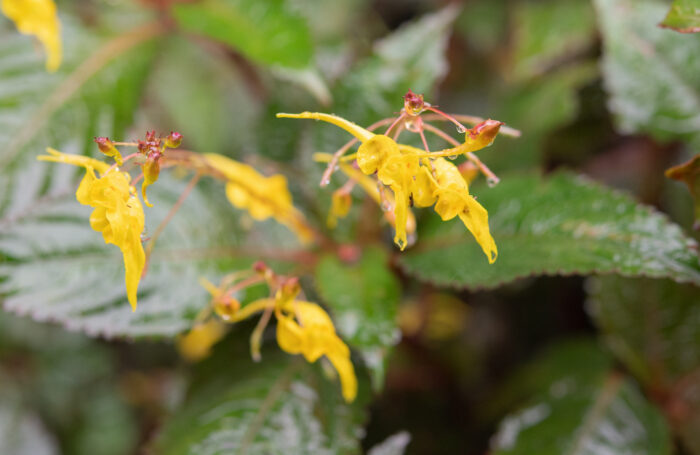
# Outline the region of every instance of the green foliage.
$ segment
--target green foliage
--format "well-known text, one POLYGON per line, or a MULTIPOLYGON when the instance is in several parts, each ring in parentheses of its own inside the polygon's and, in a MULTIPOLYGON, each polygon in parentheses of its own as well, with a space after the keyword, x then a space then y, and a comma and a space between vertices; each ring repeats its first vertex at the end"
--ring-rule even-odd
POLYGON ((261 64, 287 66, 296 68, 310 66, 313 56, 313 48, 308 28, 303 19, 296 15, 286 2, 279 0, 261 2, 253 0, 208 0, 195 4, 181 4, 174 7, 173 12, 178 23, 184 30, 221 41, 250 59, 261 64))
POLYGON ((700 32, 700 2, 697 0, 674 0, 670 10, 664 19, 660 26, 670 28, 683 33, 695 33, 700 32))
POLYGON ((634 276, 669 277, 678 281, 700 283, 700 266, 696 253, 690 248, 696 243, 685 236, 679 228, 651 209, 637 204, 629 197, 584 179, 561 173, 547 178, 508 176, 495 188, 476 191, 480 203, 489 209, 491 231, 499 248, 499 259, 490 266, 478 245, 458 220, 444 223, 434 216, 420 226, 418 244, 399 258, 399 264, 408 273, 437 285, 472 288, 492 288, 519 278, 537 275, 580 274, 611 272, 634 276))
POLYGON ((535 362, 530 374, 536 374, 536 385, 526 407, 503 419, 498 432, 492 440, 492 453, 497 454, 529 454, 536 453, 545 455, 615 453, 655 454, 664 455, 670 453, 669 433, 662 416, 651 404, 647 402, 632 382, 607 368, 604 358, 594 345, 563 344, 535 362))
MULTIPOLYGON (((477 454, 673 454, 669 427, 685 451, 698 455, 700 360, 699 263, 696 242, 659 211, 669 211, 658 181, 671 158, 655 141, 678 141, 700 148, 700 40, 686 33, 698 27, 697 0, 676 0, 659 28, 669 5, 659 0, 584 0, 525 2, 477 0, 428 12, 426 2, 308 1, 205 0, 198 2, 81 2, 77 7, 59 1, 65 60, 58 74, 46 74, 42 54, 4 18, 0 23, 0 300, 7 313, 0 320, 0 453, 117 455, 146 450, 156 455, 220 453, 283 454, 397 455, 424 450, 441 455, 467 448, 477 454), (429 210, 418 210, 418 241, 404 252, 391 248, 390 231, 377 206, 354 189, 354 207, 334 234, 323 229, 331 188, 317 188, 323 166, 312 161, 312 152, 333 152, 350 137, 332 126, 274 119, 275 111, 320 110, 336 113, 364 126, 396 114, 408 88, 449 112, 496 118, 523 132, 518 140, 502 137, 478 156, 502 177, 499 186, 488 189, 478 183, 470 189, 489 213, 491 231, 500 251, 493 266, 460 221, 443 222, 429 210), (89 225, 90 210, 74 199, 83 170, 34 160, 48 145, 64 152, 101 157, 91 138, 98 135, 124 141, 142 137, 145 130, 182 132, 186 149, 240 157, 267 176, 282 173, 288 180, 296 207, 319 233, 313 247, 300 246, 286 228, 232 209, 220 182, 202 178, 160 236, 139 289, 138 309, 133 313, 126 301, 121 253, 89 225), (164 338, 171 343, 205 316, 211 297, 198 283, 200 276, 216 283, 225 275, 247 268, 262 258, 278 273, 300 277, 305 298, 327 306, 339 336, 350 348, 360 387, 356 402, 344 403, 336 371, 324 358, 312 364, 276 351, 253 364, 247 351, 252 325, 236 323, 211 358, 195 366, 181 364, 170 344, 156 345, 143 339, 164 338), (554 344, 551 339, 592 328, 581 308, 585 298, 602 341, 620 363, 589 340, 554 344), (610 188, 627 184, 626 179, 638 179, 653 190, 639 197, 658 211, 610 188), (526 279, 499 291, 453 294, 440 287, 490 290, 519 278, 579 274, 589 278, 526 279), (620 134, 614 132, 603 105, 603 85, 620 134), (561 164, 582 164, 575 172, 542 173, 561 164), (133 339, 133 344, 93 340, 62 328, 96 337, 133 339), (531 362, 524 359, 543 344, 549 353, 531 362), (494 423, 508 413, 499 429, 486 448, 494 423), (430 339, 430 325, 450 332, 430 339), (434 442, 434 427, 449 438, 434 442), (437 297, 450 305, 432 305, 437 297)), ((150 188, 144 239, 154 236, 185 188, 191 171, 164 166, 157 183, 150 188)), ((695 187, 694 160, 673 175, 695 187)), ((244 304, 263 295, 254 287, 232 295, 244 304)), ((420 146, 419 135, 403 132, 400 141, 420 146)), ((263 334, 267 346, 275 331, 274 322, 263 334)), ((331 186, 346 180, 336 173, 331 186)))
POLYGON ((514 9, 513 41, 513 73, 510 77, 525 78, 542 74, 555 66, 562 64, 562 60, 569 59, 585 51, 591 44, 595 31, 595 26, 593 10, 589 2, 584 0, 552 1, 535 3, 517 3, 514 9))
POLYGON ((400 335, 397 325, 397 313, 400 294, 399 283, 395 276, 387 267, 387 255, 381 249, 371 248, 364 251, 361 259, 357 264, 345 265, 334 256, 327 256, 321 259, 316 269, 315 278, 317 287, 322 298, 329 306, 338 331, 343 339, 351 346, 360 350, 375 375, 375 387, 380 388, 384 381, 385 364, 389 349, 399 341, 400 335))
POLYGON ((321 377, 316 369, 297 359, 265 354, 262 364, 253 364, 242 351, 235 364, 231 367, 230 352, 224 354, 222 349, 217 356, 207 361, 201 368, 209 370, 188 394, 188 400, 161 432, 155 444, 156 452, 164 455, 209 453, 256 454, 330 454, 347 455, 359 453, 357 440, 364 417, 360 398, 353 406, 342 403, 336 382, 330 391, 327 378, 321 377))
POLYGON ((651 0, 596 0, 595 3, 604 40, 603 70, 606 88, 610 95, 609 108, 615 115, 621 130, 627 133, 637 132, 650 134, 662 141, 678 139, 688 140, 696 147, 700 146, 697 124, 700 118, 700 57, 700 41, 697 37, 679 34, 649 25, 657 23, 666 10, 665 3, 651 0))

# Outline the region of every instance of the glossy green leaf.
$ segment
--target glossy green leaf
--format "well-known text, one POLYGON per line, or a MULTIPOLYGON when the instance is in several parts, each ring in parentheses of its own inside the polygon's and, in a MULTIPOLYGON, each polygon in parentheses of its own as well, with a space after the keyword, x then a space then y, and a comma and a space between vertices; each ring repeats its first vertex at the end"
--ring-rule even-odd
POLYGON ((660 26, 673 29, 682 33, 696 33, 700 32, 700 0, 674 0, 671 8, 660 26))
POLYGON ((191 391, 182 409, 178 410, 166 424, 155 442, 156 453, 165 455, 215 453, 259 455, 288 454, 308 454, 347 455, 359 453, 359 440, 362 430, 360 426, 365 417, 359 402, 349 406, 341 401, 339 385, 314 373, 315 369, 300 359, 266 354, 260 364, 254 364, 243 353, 233 365, 228 361, 226 368, 209 375, 191 391))
POLYGON ((647 402, 633 383, 608 369, 609 362, 586 362, 588 358, 597 359, 604 357, 595 349, 595 345, 565 344, 538 360, 531 368, 532 372, 539 371, 536 391, 523 408, 507 417, 501 422, 498 432, 491 440, 491 452, 498 455, 512 454, 571 455, 591 455, 603 453, 628 454, 649 454, 668 455, 671 450, 669 434, 664 418, 659 411, 647 402))
POLYGON ((368 365, 375 375, 375 386, 382 387, 384 374, 384 364, 389 349, 399 341, 400 335, 397 323, 397 316, 400 293, 399 281, 387 266, 387 256, 384 251, 376 248, 371 248, 364 251, 362 257, 357 264, 343 264, 334 256, 327 256, 321 259, 315 271, 316 286, 323 300, 330 308, 337 329, 343 339, 351 346, 360 350, 364 355, 368 365))
POLYGON ((665 2, 649 0, 596 0, 594 3, 597 9, 604 46, 603 69, 605 85, 610 97, 609 106, 623 132, 651 134, 661 141, 681 139, 700 145, 700 88, 700 38, 671 32, 655 26, 666 12, 667 6, 665 2))
POLYGON ((272 64, 299 68, 309 66, 313 56, 313 48, 309 31, 305 21, 297 15, 287 2, 276 0, 262 2, 254 0, 206 0, 198 3, 175 5, 173 9, 174 16, 178 24, 183 30, 212 38, 225 43, 255 62, 263 64, 272 64))
POLYGON ((543 179, 533 176, 503 176, 501 183, 492 189, 482 187, 474 191, 479 201, 489 212, 489 225, 499 251, 498 260, 490 266, 480 248, 460 221, 443 222, 433 215, 424 224, 419 224, 417 245, 398 256, 399 264, 407 273, 442 286, 477 288, 492 288, 519 278, 538 275, 606 273, 613 272, 630 276, 668 277, 677 281, 700 283, 700 271, 695 242, 684 235, 680 228, 652 209, 636 203, 628 196, 582 178, 562 172, 543 179))

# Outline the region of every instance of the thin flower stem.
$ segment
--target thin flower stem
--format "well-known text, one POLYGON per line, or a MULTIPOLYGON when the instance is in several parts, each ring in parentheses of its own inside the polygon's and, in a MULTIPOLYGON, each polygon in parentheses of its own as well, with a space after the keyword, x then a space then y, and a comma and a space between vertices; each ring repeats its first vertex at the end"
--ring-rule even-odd
POLYGON ((402 112, 393 122, 383 134, 388 135, 393 128, 400 122, 406 118, 407 114, 403 110, 402 112))
POLYGON ((150 259, 156 241, 160 235, 182 205, 184 201, 190 193, 201 177, 201 173, 197 172, 190 181, 176 202, 163 220, 159 225, 148 243, 146 251, 146 260, 142 276, 145 276, 149 267, 150 259))
MULTIPOLYGON (((465 156, 478 167, 481 172, 494 184, 498 183, 500 180, 476 155, 471 152, 467 152, 465 156)), ((429 131, 437 135, 454 146, 458 147, 461 145, 458 141, 439 129, 428 123, 424 123, 424 128, 429 131)))
POLYGON ((429 147, 427 143, 426 137, 425 137, 423 125, 419 131, 419 134, 421 138, 424 148, 426 152, 430 153, 429 147))
POLYGON ((454 117, 432 106, 429 106, 425 108, 437 114, 447 120, 455 124, 460 132, 464 132, 468 129, 454 117))
POLYGON ((263 282, 265 279, 258 275, 253 275, 241 281, 234 285, 226 291, 225 296, 232 297, 231 294, 247 287, 263 282))
POLYGON ((144 176, 143 172, 142 172, 131 182, 131 186, 136 186, 136 185, 144 176))
MULTIPOLYGON (((140 154, 137 152, 129 155, 122 159, 122 165, 128 161, 140 154)), ((103 175, 108 173, 114 169, 118 167, 117 163, 114 163, 103 175)))
POLYGON ((250 342, 251 355, 254 361, 258 363, 261 359, 261 355, 260 353, 261 347, 261 342, 263 333, 270 320, 272 312, 273 312, 274 306, 268 306, 259 320, 256 326, 251 335, 250 342))
MULTIPOLYGON (((331 160, 325 170, 322 176, 320 186, 323 187, 327 186, 330 182, 330 178, 335 169, 340 159, 352 146, 358 142, 358 138, 353 138, 344 145, 337 151, 334 154, 331 160)), ((372 131, 378 128, 394 121, 394 118, 386 118, 374 123, 367 128, 368 131, 372 131)))
MULTIPOLYGON (((475 116, 459 115, 453 115, 453 117, 464 123, 471 125, 475 125, 486 120, 480 117, 475 116)), ((521 136, 521 132, 519 130, 503 125, 500 129, 499 133, 508 136, 516 138, 521 136)), ((423 114, 423 119, 427 121, 433 121, 437 120, 442 121, 447 121, 447 119, 437 114, 423 114)))
POLYGON ((394 134, 393 139, 396 142, 398 139, 401 133, 404 131, 405 127, 404 123, 401 123, 397 128, 394 134))

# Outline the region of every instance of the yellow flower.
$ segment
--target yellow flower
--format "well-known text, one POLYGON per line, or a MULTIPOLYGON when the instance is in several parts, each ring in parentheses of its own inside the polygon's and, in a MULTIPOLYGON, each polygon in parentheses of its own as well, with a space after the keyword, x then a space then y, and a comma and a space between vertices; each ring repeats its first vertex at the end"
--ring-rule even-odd
MULTIPOLYGON (((345 119, 329 114, 304 112, 299 114, 277 114, 277 118, 296 118, 321 120, 335 125, 347 131, 362 142, 356 156, 357 165, 364 174, 370 175, 376 172, 379 180, 393 190, 395 202, 394 207, 396 235, 394 241, 403 250, 406 245, 406 222, 410 213, 409 202, 419 207, 435 206, 435 211, 446 221, 458 216, 477 241, 491 264, 497 259, 497 247, 489 231, 487 210, 469 194, 467 182, 456 166, 442 157, 470 153, 490 145, 504 123, 488 119, 466 132, 464 143, 456 147, 435 152, 424 151, 411 146, 397 143, 385 135, 377 135, 345 119)), ((340 163, 340 168, 348 168, 347 164, 340 163)))
POLYGON ((403 250, 408 245, 406 224, 408 219, 410 192, 413 176, 418 170, 418 158, 414 153, 403 154, 395 141, 384 135, 377 135, 353 123, 334 115, 319 113, 304 112, 299 114, 277 114, 277 118, 290 118, 322 120, 340 127, 350 133, 362 142, 357 153, 357 163, 361 171, 366 175, 370 175, 376 172, 379 180, 385 185, 389 186, 394 194, 395 233, 394 242, 403 250))
POLYGON ((56 71, 60 65, 62 54, 60 34, 60 27, 55 4, 53 0, 0 0, 0 8, 7 17, 14 21, 19 31, 24 34, 35 35, 44 47, 47 55, 46 64, 47 70, 51 72, 56 71))
POLYGON ((301 301, 293 301, 276 307, 277 325, 277 342, 283 350, 291 354, 302 354, 311 364, 325 355, 337 371, 340 378, 343 397, 348 402, 353 401, 357 394, 357 380, 350 357, 350 351, 348 347, 337 335, 331 319, 321 307, 313 303, 301 301))
POLYGON ((261 221, 271 217, 294 232, 303 243, 309 243, 313 237, 313 233, 305 223, 303 215, 293 206, 291 193, 288 188, 286 178, 281 175, 274 175, 270 177, 263 176, 252 167, 218 154, 203 154, 209 165, 224 175, 227 180, 226 187, 226 194, 231 204, 238 208, 246 210, 256 220, 261 221))
POLYGON ((179 336, 176 343, 179 352, 187 361, 196 362, 202 360, 210 355, 212 346, 222 339, 226 333, 225 325, 219 321, 212 319, 209 321, 195 325, 188 333, 179 336))
POLYGON ((434 210, 446 221, 458 216, 480 245, 491 264, 495 261, 498 254, 496 244, 490 233, 488 222, 488 212, 469 194, 468 185, 455 165, 443 158, 438 158, 432 161, 434 177, 426 167, 422 166, 414 184, 414 203, 418 206, 426 207, 435 204, 434 210))
POLYGON ((130 186, 128 174, 112 169, 105 163, 83 156, 63 154, 51 148, 47 148, 48 155, 39 156, 38 160, 58 162, 84 167, 86 172, 75 195, 79 203, 95 208, 90 217, 90 225, 96 231, 101 232, 106 243, 114 244, 119 247, 123 254, 127 295, 131 307, 135 311, 137 304, 137 289, 145 263, 145 255, 140 237, 144 227, 144 212, 134 188, 130 186), (97 178, 95 170, 102 175, 97 178))
POLYGON ((335 191, 334 191, 331 197, 331 206, 327 220, 327 224, 329 228, 334 229, 337 225, 337 221, 339 218, 343 218, 347 216, 352 206, 352 197, 349 192, 345 191, 341 188, 335 191))

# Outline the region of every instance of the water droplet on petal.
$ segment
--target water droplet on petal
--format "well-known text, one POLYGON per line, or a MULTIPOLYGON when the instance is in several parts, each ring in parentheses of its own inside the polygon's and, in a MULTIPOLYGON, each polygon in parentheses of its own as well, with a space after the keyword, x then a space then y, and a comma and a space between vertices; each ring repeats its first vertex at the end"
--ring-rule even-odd
POLYGON ((487 179, 487 185, 492 188, 493 187, 494 187, 498 184, 500 180, 498 178, 490 177, 488 178, 487 179))
POLYGON ((447 157, 449 158, 447 159, 451 160, 454 160, 458 158, 458 155, 451 155, 447 157))
POLYGON ((330 184, 330 178, 324 178, 321 182, 321 186, 326 186, 330 184))
POLYGON ((457 126, 457 132, 461 134, 467 133, 466 132, 467 130, 463 126, 459 125, 461 126, 457 126))

